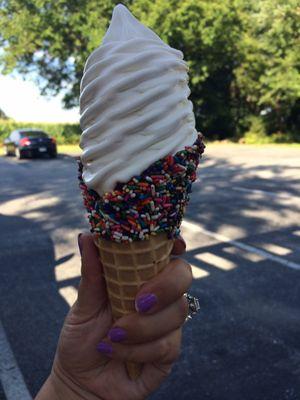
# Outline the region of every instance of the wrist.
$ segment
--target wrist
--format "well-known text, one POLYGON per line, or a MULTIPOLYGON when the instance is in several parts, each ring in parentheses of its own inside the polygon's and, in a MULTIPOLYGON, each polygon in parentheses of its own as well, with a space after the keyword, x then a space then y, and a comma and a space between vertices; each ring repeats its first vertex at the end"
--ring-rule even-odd
POLYGON ((35 400, 101 400, 100 398, 89 392, 83 389, 72 381, 72 380, 56 371, 53 369, 50 375, 38 394, 35 400))
POLYGON ((60 369, 54 367, 50 375, 50 379, 51 381, 57 397, 55 400, 101 400, 100 398, 86 390, 81 387, 71 379, 60 371, 60 369))

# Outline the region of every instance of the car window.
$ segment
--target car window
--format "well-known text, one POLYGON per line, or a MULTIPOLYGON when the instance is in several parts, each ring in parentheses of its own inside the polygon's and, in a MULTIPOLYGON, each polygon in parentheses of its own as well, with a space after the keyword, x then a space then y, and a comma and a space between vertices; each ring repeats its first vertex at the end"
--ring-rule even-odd
POLYGON ((21 131, 20 133, 21 137, 39 138, 45 138, 49 136, 44 132, 40 131, 39 131, 21 131))

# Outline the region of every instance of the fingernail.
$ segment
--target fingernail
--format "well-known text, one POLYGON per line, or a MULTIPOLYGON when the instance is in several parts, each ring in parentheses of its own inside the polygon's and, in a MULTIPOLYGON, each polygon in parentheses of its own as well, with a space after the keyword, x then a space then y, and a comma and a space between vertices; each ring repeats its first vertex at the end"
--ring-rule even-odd
POLYGON ((79 233, 78 236, 78 245, 80 253, 81 257, 82 255, 82 244, 80 238, 82 235, 82 233, 79 233))
POLYGON ((111 355, 112 353, 112 346, 109 344, 105 342, 100 342, 97 346, 97 351, 106 355, 111 355))
POLYGON ((154 294, 149 294, 145 295, 142 295, 136 299, 136 310, 143 313, 148 311, 156 304, 158 300, 156 295, 154 294))
POLYGON ((112 342, 120 342, 126 339, 127 335, 125 330, 121 328, 115 327, 117 328, 113 328, 108 332, 108 336, 112 342))

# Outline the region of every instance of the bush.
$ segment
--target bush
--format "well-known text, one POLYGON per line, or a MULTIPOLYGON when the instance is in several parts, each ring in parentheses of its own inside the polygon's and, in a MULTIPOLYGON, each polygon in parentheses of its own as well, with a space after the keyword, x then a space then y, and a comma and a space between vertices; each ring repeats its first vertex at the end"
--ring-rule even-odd
POLYGON ((239 139, 239 143, 252 144, 260 144, 283 143, 292 143, 299 142, 299 137, 296 133, 290 132, 277 132, 271 133, 267 132, 266 123, 263 117, 253 116, 253 115, 247 118, 245 127, 246 132, 239 139))
POLYGON ((8 120, 0 119, 0 144, 2 144, 4 139, 14 130, 18 129, 27 128, 41 129, 50 135, 50 136, 55 138, 58 144, 78 144, 81 132, 79 124, 70 124, 48 123, 27 123, 17 122, 13 120, 8 120))

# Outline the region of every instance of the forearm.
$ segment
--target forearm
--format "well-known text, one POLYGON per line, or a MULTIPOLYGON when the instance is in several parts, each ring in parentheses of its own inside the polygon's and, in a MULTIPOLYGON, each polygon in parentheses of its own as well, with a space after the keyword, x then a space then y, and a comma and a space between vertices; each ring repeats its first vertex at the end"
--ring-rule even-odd
POLYGON ((76 385, 68 379, 60 377, 53 372, 52 372, 40 390, 35 399, 36 400, 102 400, 92 394, 87 392, 76 385))

